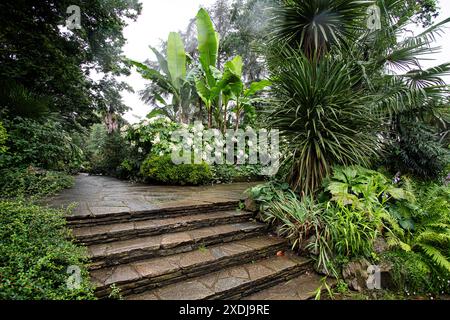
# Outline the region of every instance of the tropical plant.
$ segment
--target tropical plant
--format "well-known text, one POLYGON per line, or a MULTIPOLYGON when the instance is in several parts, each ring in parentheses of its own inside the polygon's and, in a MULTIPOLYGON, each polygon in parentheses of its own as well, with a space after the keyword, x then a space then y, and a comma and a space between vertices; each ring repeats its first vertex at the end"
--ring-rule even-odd
POLYGON ((416 186, 417 199, 416 206, 404 208, 395 212, 396 216, 405 217, 409 218, 410 223, 404 226, 405 232, 397 238, 390 238, 389 242, 391 246, 400 248, 408 252, 412 251, 423 255, 430 268, 439 268, 445 272, 450 273, 450 196, 450 188, 445 186, 441 186, 434 184, 416 186))
MULTIPOLYGON (((420 56, 434 52, 432 45, 433 40, 450 18, 432 26, 417 36, 402 37, 412 15, 397 17, 398 9, 403 3, 395 0, 378 2, 382 13, 382 28, 372 32, 364 26, 364 15, 371 1, 356 1, 328 0, 311 2, 299 1, 283 1, 274 14, 272 39, 267 55, 274 84, 271 89, 275 100, 269 114, 269 125, 280 129, 285 141, 289 141, 285 164, 291 169, 288 180, 293 188, 307 194, 314 193, 319 187, 323 178, 330 173, 331 165, 368 164, 384 145, 404 144, 407 140, 401 127, 402 119, 414 119, 416 124, 433 115, 438 115, 436 110, 443 107, 443 102, 448 101, 448 87, 440 78, 449 72, 450 64, 445 64, 423 71, 419 64, 420 56)), ((433 168, 443 167, 435 159, 440 152, 434 152, 429 161, 425 158, 414 161, 417 165, 433 168)), ((417 152, 409 152, 408 160, 427 153, 426 148, 417 152)))
POLYGON ((142 93, 142 97, 144 101, 155 104, 160 103, 162 105, 155 108, 159 113, 169 117, 174 121, 178 120, 183 123, 188 123, 190 117, 192 113, 192 108, 191 104, 195 98, 195 91, 193 87, 193 77, 195 69, 188 70, 188 58, 184 49, 184 45, 180 35, 172 31, 169 35, 167 43, 167 51, 165 56, 156 49, 152 47, 151 48, 158 61, 158 68, 153 68, 146 64, 135 61, 130 61, 137 69, 144 78, 150 80, 151 82, 142 93))
POLYGON ((223 112, 224 116, 223 123, 223 130, 225 130, 228 122, 227 118, 228 102, 233 99, 235 105, 234 106, 233 111, 235 115, 235 130, 238 130, 242 112, 250 113, 255 104, 258 100, 255 98, 256 94, 272 84, 269 80, 263 80, 256 82, 252 82, 246 89, 242 75, 243 65, 241 56, 238 56, 224 65, 224 74, 219 85, 222 91, 223 101, 223 112))
POLYGON ((205 104, 208 114, 208 127, 212 127, 213 106, 218 104, 220 93, 219 80, 222 76, 217 68, 217 64, 219 45, 219 36, 214 27, 209 15, 205 9, 200 9, 196 16, 198 39, 199 60, 202 73, 196 77, 195 81, 197 92, 199 96, 205 104))
POLYGON ((235 129, 239 129, 239 122, 242 112, 250 109, 255 101, 253 99, 256 93, 270 85, 269 81, 265 80, 258 82, 250 83, 249 88, 245 88, 243 77, 243 62, 241 57, 237 56, 224 64, 223 72, 217 69, 217 64, 219 45, 219 37, 209 16, 206 10, 202 9, 197 13, 198 47, 201 73, 196 78, 196 85, 197 93, 205 104, 208 111, 208 126, 212 127, 213 115, 217 124, 224 132, 227 127, 228 121, 229 102, 233 100, 235 104, 233 111, 236 116, 235 129))
POLYGON ((362 28, 367 8, 374 1, 344 0, 300 1, 298 0, 280 1, 280 5, 274 7, 271 22, 271 41, 274 46, 278 48, 286 45, 292 48, 300 49, 309 60, 325 54, 334 45, 338 45, 348 40, 356 40, 358 35, 355 31, 362 28))
POLYGON ((278 68, 274 77, 272 88, 273 100, 272 107, 268 112, 269 125, 273 128, 279 129, 282 137, 290 143, 285 144, 285 163, 290 169, 286 178, 294 190, 299 190, 306 194, 313 194, 318 191, 324 178, 331 173, 332 166, 336 164, 368 164, 371 156, 375 156, 378 148, 377 143, 377 138, 373 133, 378 125, 369 107, 374 97, 359 86, 364 76, 356 70, 354 63, 342 57, 327 55, 320 59, 316 58, 310 60, 301 52, 286 48, 280 53, 284 64, 278 68))

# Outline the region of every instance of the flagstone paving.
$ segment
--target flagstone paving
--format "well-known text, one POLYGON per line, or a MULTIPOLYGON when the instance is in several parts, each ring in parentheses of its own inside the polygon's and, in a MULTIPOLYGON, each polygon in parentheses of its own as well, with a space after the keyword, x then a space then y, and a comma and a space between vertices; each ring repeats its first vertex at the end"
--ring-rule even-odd
POLYGON ((76 240, 87 247, 91 259, 90 273, 98 298, 108 297, 113 284, 125 299, 148 299, 152 300, 177 299, 304 299, 311 298, 314 290, 320 285, 319 276, 309 273, 310 261, 291 252, 285 240, 269 234, 266 224, 255 221, 252 213, 237 209, 239 201, 245 198, 244 191, 255 183, 238 183, 196 187, 155 186, 129 183, 108 177, 79 175, 74 187, 49 200, 48 205, 55 207, 65 207, 73 203, 79 204, 67 218, 76 240))
POLYGON ((222 184, 202 186, 166 186, 135 184, 104 176, 92 176, 81 174, 76 177, 76 182, 74 187, 63 192, 50 200, 50 204, 55 207, 66 206, 72 203, 78 203, 72 215, 77 218, 126 213, 149 211, 157 212, 163 209, 173 209, 191 206, 209 206, 213 204, 230 202, 235 203, 244 198, 244 191, 258 183, 244 183, 222 184))

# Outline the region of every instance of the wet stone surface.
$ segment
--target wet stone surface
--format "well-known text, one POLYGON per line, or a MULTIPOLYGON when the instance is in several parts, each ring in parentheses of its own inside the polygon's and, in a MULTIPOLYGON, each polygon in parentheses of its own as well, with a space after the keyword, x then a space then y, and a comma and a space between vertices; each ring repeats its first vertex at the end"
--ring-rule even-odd
POLYGON ((181 186, 161 186, 134 184, 108 177, 99 176, 77 175, 75 186, 48 200, 47 204, 53 207, 65 207, 76 202, 76 207, 67 218, 75 236, 80 243, 86 244, 91 260, 90 273, 98 298, 107 297, 112 284, 116 285, 125 299, 146 299, 150 300, 173 299, 177 300, 196 299, 240 299, 244 297, 261 300, 274 299, 306 299, 317 282, 316 276, 302 275, 309 267, 309 260, 295 255, 289 251, 285 240, 267 234, 267 225, 254 221, 252 212, 237 210, 237 202, 245 198, 244 191, 258 183, 238 183, 197 187, 181 186), (286 251, 284 255, 276 255, 281 251, 286 251))
POLYGON ((134 184, 109 177, 101 176, 92 176, 81 174, 76 177, 76 182, 73 188, 65 190, 61 194, 50 199, 46 202, 53 207, 64 207, 73 203, 77 203, 76 207, 73 211, 72 215, 81 217, 86 216, 100 216, 114 213, 131 212, 200 205, 204 205, 230 201, 238 201, 244 198, 244 191, 257 183, 239 183, 199 186, 165 186, 134 184))
POLYGON ((306 260, 295 256, 288 255, 281 257, 274 256, 264 260, 264 264, 259 261, 231 267, 209 274, 168 285, 158 289, 147 291, 141 294, 131 295, 127 298, 135 300, 158 299, 164 300, 207 299, 220 298, 225 295, 238 297, 245 292, 254 289, 251 287, 269 282, 279 276, 280 266, 283 265, 283 273, 285 277, 298 273, 298 268, 306 263, 306 260))

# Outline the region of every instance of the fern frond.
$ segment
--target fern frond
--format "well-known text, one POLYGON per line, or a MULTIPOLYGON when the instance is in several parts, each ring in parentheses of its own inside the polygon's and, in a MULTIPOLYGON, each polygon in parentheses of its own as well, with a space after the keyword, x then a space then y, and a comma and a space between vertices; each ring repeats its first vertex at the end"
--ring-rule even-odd
POLYGON ((432 243, 436 243, 443 244, 450 243, 450 233, 435 232, 435 231, 428 229, 416 236, 415 241, 417 243, 421 243, 425 242, 432 243))
POLYGON ((432 246, 427 244, 421 243, 417 244, 417 246, 421 248, 425 255, 427 256, 435 263, 440 267, 444 269, 449 272, 450 272, 450 262, 439 250, 432 246))

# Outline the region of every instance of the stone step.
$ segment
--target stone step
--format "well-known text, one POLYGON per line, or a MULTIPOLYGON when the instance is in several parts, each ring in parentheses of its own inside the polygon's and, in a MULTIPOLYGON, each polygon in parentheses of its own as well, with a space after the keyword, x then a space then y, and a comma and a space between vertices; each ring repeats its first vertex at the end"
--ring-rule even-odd
POLYGON ((238 207, 239 201, 234 200, 232 201, 224 201, 192 205, 181 205, 169 207, 158 208, 156 204, 154 209, 143 209, 140 207, 133 208, 131 204, 127 204, 131 207, 95 207, 91 208, 89 212, 85 214, 70 215, 66 217, 67 223, 71 228, 77 228, 85 226, 96 226, 124 222, 136 221, 154 219, 160 219, 168 217, 174 217, 220 211, 233 210, 238 207))
POLYGON ((239 299, 266 288, 274 286, 282 282, 287 281, 305 272, 309 269, 309 260, 289 253, 281 257, 276 256, 251 263, 244 264, 226 268, 209 274, 177 282, 160 288, 149 290, 139 294, 133 294, 125 297, 126 299, 135 300, 189 300, 212 299, 239 299))
POLYGON ((89 227, 74 228, 73 233, 77 240, 85 245, 91 245, 131 239, 140 237, 156 235, 174 232, 185 231, 204 227, 249 221, 253 214, 249 212, 237 210, 232 210, 228 211, 224 211, 198 214, 186 216, 171 217, 163 219, 154 219, 95 226, 89 227))
POLYGON ((126 264, 114 267, 99 269, 91 272, 91 276, 96 288, 96 296, 101 297, 108 296, 110 289, 110 285, 115 284, 120 290, 122 295, 134 294, 158 287, 164 286, 179 281, 217 271, 223 268, 259 260, 266 257, 275 256, 278 251, 283 250, 286 246, 285 240, 275 237, 265 236, 261 236, 212 246, 170 256, 154 258, 126 264))
MULTIPOLYGON (((243 298, 242 300, 255 300, 262 301, 267 300, 271 301, 278 300, 307 300, 314 299, 319 288, 321 289, 321 292, 326 293, 326 288, 322 284, 322 277, 312 271, 308 271, 301 275, 271 287, 252 294, 243 298)), ((329 287, 333 286, 336 281, 327 277, 327 283, 329 287)))
POLYGON ((170 255, 193 250, 200 247, 229 242, 243 239, 263 234, 268 229, 266 224, 254 222, 244 222, 203 228, 154 236, 144 237, 128 240, 93 245, 88 247, 92 263, 90 266, 92 271, 103 267, 112 266, 154 257, 170 255))

